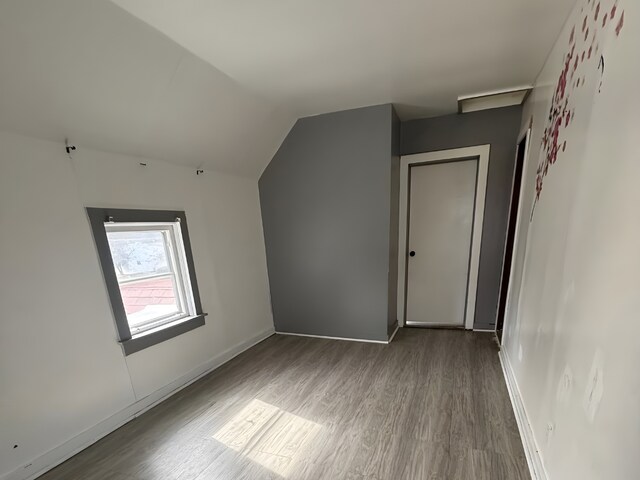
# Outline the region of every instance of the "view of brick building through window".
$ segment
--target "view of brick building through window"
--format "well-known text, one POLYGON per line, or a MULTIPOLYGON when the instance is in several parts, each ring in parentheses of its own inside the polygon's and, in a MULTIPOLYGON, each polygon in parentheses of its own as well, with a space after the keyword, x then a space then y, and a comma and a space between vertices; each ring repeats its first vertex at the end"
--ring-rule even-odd
POLYGON ((150 306, 171 306, 173 310, 177 310, 176 297, 172 279, 167 277, 139 281, 123 285, 120 288, 126 313, 129 315, 141 311, 150 306))
POLYGON ((139 227, 133 227, 109 225, 107 235, 123 303, 130 329, 150 328, 158 321, 184 313, 176 283, 176 273, 174 269, 176 262, 173 252, 170 227, 165 225, 140 230, 139 227))

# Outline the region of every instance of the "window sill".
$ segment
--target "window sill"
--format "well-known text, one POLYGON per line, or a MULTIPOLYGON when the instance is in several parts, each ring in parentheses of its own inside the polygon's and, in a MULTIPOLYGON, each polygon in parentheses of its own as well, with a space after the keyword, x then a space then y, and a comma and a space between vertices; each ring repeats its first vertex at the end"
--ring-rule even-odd
POLYGON ((121 342, 125 356, 127 356, 152 346, 170 339, 194 329, 204 325, 206 313, 202 313, 191 317, 181 319, 154 329, 132 336, 132 338, 121 342))

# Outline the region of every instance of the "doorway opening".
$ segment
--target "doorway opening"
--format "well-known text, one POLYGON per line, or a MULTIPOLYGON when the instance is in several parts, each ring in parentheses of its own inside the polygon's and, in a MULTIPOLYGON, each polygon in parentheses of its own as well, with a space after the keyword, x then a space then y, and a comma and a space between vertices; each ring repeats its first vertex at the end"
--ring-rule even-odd
POLYGON ((516 159, 513 180, 507 231, 502 268, 499 299, 497 312, 496 325, 496 335, 499 343, 502 344, 502 340, 505 318, 513 284, 513 257, 515 252, 516 242, 516 236, 521 215, 522 187, 523 178, 528 149, 530 132, 528 129, 518 144, 516 151, 516 159))

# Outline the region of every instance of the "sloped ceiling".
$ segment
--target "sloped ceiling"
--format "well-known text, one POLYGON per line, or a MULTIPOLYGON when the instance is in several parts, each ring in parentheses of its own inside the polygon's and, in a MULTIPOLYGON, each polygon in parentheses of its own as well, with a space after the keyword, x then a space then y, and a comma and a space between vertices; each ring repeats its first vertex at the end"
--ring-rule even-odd
POLYGON ((62 142, 67 136, 74 143, 99 149, 161 159, 194 167, 202 167, 257 177, 269 161, 293 123, 294 115, 279 110, 271 103, 250 92, 231 78, 107 0, 1 0, 0 8, 0 129, 62 142))
POLYGON ((533 83, 576 0, 179 0, 112 0, 263 97, 302 116, 363 106, 393 102, 402 119, 456 112, 456 96, 533 83))
POLYGON ((268 163, 297 117, 368 105, 392 102, 403 119, 455 112, 457 95, 532 83, 575 0, 241 0, 1 0, 0 9, 0 129, 60 141, 67 137, 78 145, 257 177, 268 163))

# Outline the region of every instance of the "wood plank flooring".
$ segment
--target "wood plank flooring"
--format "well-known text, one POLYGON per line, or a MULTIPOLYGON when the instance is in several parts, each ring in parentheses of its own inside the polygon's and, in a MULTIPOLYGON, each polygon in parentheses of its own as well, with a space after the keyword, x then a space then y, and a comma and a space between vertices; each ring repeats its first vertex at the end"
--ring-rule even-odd
POLYGON ((391 345, 382 345, 274 335, 41 477, 41 480, 215 480, 264 479, 397 480, 529 480, 527 464, 491 334, 446 330, 400 329, 391 345))

